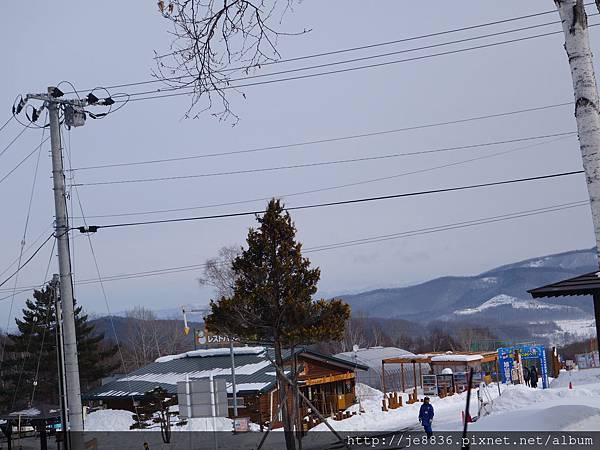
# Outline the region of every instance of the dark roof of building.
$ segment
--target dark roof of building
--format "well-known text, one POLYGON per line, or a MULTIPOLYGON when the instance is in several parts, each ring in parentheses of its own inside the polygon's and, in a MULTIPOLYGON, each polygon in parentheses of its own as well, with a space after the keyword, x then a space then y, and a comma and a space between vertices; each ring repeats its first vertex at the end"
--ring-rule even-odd
POLYGON ((41 403, 32 405, 31 407, 19 410, 8 412, 0 416, 0 419, 7 420, 39 420, 58 419, 61 415, 59 407, 55 405, 45 404, 41 403))
POLYGON ((592 295, 596 292, 600 293, 600 279, 599 272, 592 272, 537 288, 529 290, 527 291, 535 298, 567 296, 584 295, 592 295))
MULTIPOLYGON (((228 392, 231 392, 231 361, 229 349, 214 349, 217 351, 201 350, 188 352, 183 354, 164 357, 118 379, 89 391, 81 397, 85 400, 102 400, 118 398, 141 398, 147 392, 158 386, 163 388, 170 394, 176 395, 177 391, 177 382, 185 381, 187 377, 191 379, 214 377, 226 379, 228 392)), ((275 369, 270 360, 274 358, 272 349, 268 349, 268 355, 258 347, 236 347, 235 357, 237 393, 261 393, 271 391, 276 385, 275 369)), ((305 357, 350 369, 368 370, 366 366, 339 358, 322 354, 308 349, 299 349, 295 352, 305 357)), ((289 359, 290 351, 285 351, 284 358, 289 359)))

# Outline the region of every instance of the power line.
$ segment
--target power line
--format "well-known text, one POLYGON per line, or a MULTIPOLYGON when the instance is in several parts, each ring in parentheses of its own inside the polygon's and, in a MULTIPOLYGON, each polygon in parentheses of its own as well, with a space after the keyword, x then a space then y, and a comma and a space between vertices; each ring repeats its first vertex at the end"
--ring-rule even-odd
POLYGON ((14 143, 22 136, 27 129, 28 128, 23 128, 17 135, 16 137, 12 139, 6 147, 1 151, 0 152, 0 157, 8 150, 9 150, 14 143))
POLYGON ((491 223, 536 215, 549 212, 560 211, 577 207, 589 205, 589 200, 574 202, 547 207, 507 214, 494 216, 482 219, 478 219, 451 224, 403 232, 345 241, 310 248, 305 250, 305 252, 312 252, 329 250, 386 241, 404 237, 427 234, 442 231, 465 228, 478 225, 491 223))
MULTIPOLYGON (((559 211, 581 206, 589 205, 589 200, 583 200, 574 202, 552 205, 546 207, 524 210, 465 221, 456 222, 432 227, 419 228, 396 233, 378 235, 369 237, 326 244, 304 248, 302 252, 311 253, 358 245, 380 242, 386 240, 432 233, 457 229, 509 220, 559 211)), ((206 263, 169 267, 138 272, 119 274, 103 277, 103 282, 118 281, 173 274, 199 270, 206 267, 206 263)), ((99 282, 99 278, 90 278, 76 281, 75 285, 84 285, 95 284, 99 282)), ((25 292, 39 286, 26 286, 18 288, 25 292)))
MULTIPOLYGON (((322 57, 386 46, 400 43, 413 41, 481 28, 537 17, 550 14, 555 14, 556 10, 550 10, 542 12, 530 14, 473 25, 446 30, 439 32, 430 33, 387 41, 341 49, 305 55, 274 61, 267 61, 261 64, 260 67, 322 57)), ((123 83, 105 87, 111 89, 137 86, 151 84, 168 81, 178 81, 194 77, 186 75, 182 76, 156 78, 137 82, 123 83)), ((237 67, 235 68, 220 70, 219 73, 238 71, 248 69, 248 67, 237 67)), ((532 26, 532 28, 560 23, 560 20, 532 26)), ((174 53, 156 56, 156 59, 161 59, 174 53)), ((523 29, 507 30, 507 32, 518 31, 523 29)), ((529 29, 529 27, 525 27, 524 29, 529 29)), ((588 16, 598 15, 592 14, 588 16)), ((592 2, 587 5, 592 5, 592 2)))
MULTIPOLYGON (((25 365, 25 360, 28 355, 32 337, 38 322, 34 320, 28 336, 27 345, 23 356, 23 360, 19 374, 18 380, 15 388, 12 403, 11 409, 14 407, 22 378, 23 373, 25 365)), ((47 265, 46 270, 44 277, 45 281, 47 279, 50 266, 54 252, 55 245, 56 241, 53 241, 53 245, 50 253, 50 257, 47 265)), ((46 328, 50 326, 48 322, 43 328, 43 336, 40 351, 40 360, 41 358, 41 352, 43 348, 45 338, 46 328)), ((47 321, 49 321, 50 313, 52 308, 49 304, 48 308, 47 321)), ((37 369, 39 371, 39 358, 38 363, 37 369)), ((37 370, 35 378, 36 382, 37 380, 37 370)), ((38 317, 35 315, 34 319, 38 317)), ((35 389, 35 383, 34 385, 34 391, 35 389)))
MULTIPOLYGON (((543 12, 520 16, 507 19, 502 19, 495 21, 441 31, 383 42, 347 48, 296 57, 263 63, 261 66, 266 65, 288 62, 338 54, 394 44, 433 37, 485 27, 506 23, 514 21, 532 18, 550 14, 555 14, 557 10, 549 10, 543 12)), ((158 56, 154 59, 161 59, 174 54, 174 52, 158 56)), ((590 3, 586 5, 591 5, 594 3, 590 3)))
MULTIPOLYGON (((422 46, 371 55, 338 61, 329 62, 313 65, 254 75, 249 75, 239 78, 228 79, 227 83, 267 77, 323 68, 392 56, 423 50, 428 50, 440 47, 462 43, 519 32, 562 23, 559 21, 553 21, 544 23, 491 33, 422 46)), ((156 79, 155 82, 164 82, 175 81, 180 82, 186 78, 190 81, 178 86, 171 86, 161 90, 161 92, 177 90, 188 87, 196 78, 188 75, 179 77, 161 78, 156 79)), ((131 95, 145 95, 155 93, 157 90, 149 90, 135 93, 131 95)), ((116 94, 115 99, 126 94, 116 94)), ((592 17, 598 13, 587 16, 592 17)))
POLYGON ((163 213, 187 211, 225 206, 229 206, 252 203, 260 201, 267 201, 274 197, 285 199, 292 197, 329 191, 379 182, 432 171, 460 165, 472 162, 504 155, 518 151, 552 143, 566 138, 572 135, 567 135, 562 137, 548 141, 541 142, 518 147, 507 150, 484 155, 418 169, 406 171, 390 175, 327 186, 289 193, 265 196, 256 198, 217 203, 188 207, 140 211, 131 211, 124 213, 103 214, 99 215, 87 216, 89 218, 100 218, 121 217, 158 214, 163 213))
POLYGON ((0 127, 0 132, 13 120, 14 116, 11 115, 5 123, 1 126, 0 127))
MULTIPOLYGON (((400 63, 416 61, 435 57, 461 53, 469 51, 524 41, 532 39, 554 35, 562 34, 562 31, 556 31, 507 40, 503 41, 436 53, 397 60, 347 68, 302 75, 281 78, 235 85, 228 85, 221 87, 211 89, 207 89, 207 91, 238 89, 242 88, 311 78, 348 72, 365 69, 381 67, 400 63)), ((156 95, 152 95, 130 98, 143 93, 127 93, 127 100, 116 100, 116 103, 128 101, 137 101, 170 97, 194 94, 194 89, 181 92, 174 92, 163 94, 161 92, 176 91, 184 89, 188 86, 183 86, 153 91, 156 95)), ((600 24, 592 24, 587 27, 589 28, 600 25, 600 24)))
MULTIPOLYGON (((20 250, 18 260, 17 269, 10 277, 0 284, 0 287, 13 277, 14 277, 14 283, 7 320, 7 330, 12 317, 14 302, 18 281, 18 277, 22 268, 33 258, 39 249, 23 264, 21 263, 26 243, 27 233, 29 225, 31 210, 37 179, 41 152, 39 149, 34 171, 25 222, 24 224, 22 236, 20 243, 20 250)), ((0 360, 0 367, 4 360, 6 339, 2 345, 0 360)), ((43 141, 45 129, 42 130, 41 141, 43 141)), ((15 141, 21 135, 19 134, 11 143, 15 141)), ((16 398, 15 396, 13 399, 13 403, 16 398)), ((48 241, 46 240, 42 246, 48 241)), ((41 150, 41 143, 39 147, 41 150)), ((24 132, 25 128, 21 131, 24 132)))
MULTIPOLYGON (((380 196, 370 197, 305 205, 284 208, 288 211, 318 208, 370 202, 384 200, 417 196, 474 189, 518 183, 564 177, 584 173, 583 169, 575 171, 563 172, 553 174, 522 178, 513 179, 484 183, 443 188, 380 196)), ((96 229, 109 228, 117 228, 156 224, 160 224, 203 220, 238 217, 265 213, 264 209, 260 210, 211 215, 155 220, 97 225, 96 229)))
POLYGON ((0 283, 0 287, 7 283, 7 282, 19 273, 37 254, 54 235, 55 234, 50 234, 34 252, 24 263, 19 265, 19 268, 3 281, 1 282, 0 283))
POLYGON ((191 155, 180 157, 156 159, 118 163, 113 163, 78 167, 71 170, 78 171, 141 165, 173 162, 189 160, 260 152, 293 148, 297 147, 365 138, 443 126, 465 123, 469 122, 502 117, 557 108, 566 106, 573 105, 573 102, 565 102, 535 107, 525 108, 498 113, 488 114, 445 121, 427 123, 385 130, 354 134, 321 139, 308 140, 285 144, 258 147, 249 149, 235 150, 198 155, 191 155))
POLYGON ((459 150, 498 145, 552 137, 572 135, 577 134, 574 132, 563 132, 554 134, 501 141, 490 142, 481 144, 453 147, 449 147, 426 151, 388 154, 344 159, 278 166, 215 172, 201 174, 181 175, 135 179, 112 180, 95 182, 79 183, 73 184, 73 186, 95 186, 119 184, 144 183, 150 182, 186 180, 201 178, 267 172, 314 167, 337 165, 361 162, 393 159, 401 157, 459 150))
POLYGON ((0 179, 0 184, 4 181, 32 156, 32 155, 42 147, 42 145, 50 139, 49 135, 35 148, 27 155, 12 169, 1 178, 0 179))
MULTIPOLYGON (((52 228, 53 228, 51 224, 50 226, 44 229, 36 238, 24 251, 27 252, 39 242, 43 236, 47 235, 47 232, 52 228)), ((1 273, 0 271, 0 276, 4 275, 8 270, 18 262, 19 257, 17 255, 12 261, 1 273)))

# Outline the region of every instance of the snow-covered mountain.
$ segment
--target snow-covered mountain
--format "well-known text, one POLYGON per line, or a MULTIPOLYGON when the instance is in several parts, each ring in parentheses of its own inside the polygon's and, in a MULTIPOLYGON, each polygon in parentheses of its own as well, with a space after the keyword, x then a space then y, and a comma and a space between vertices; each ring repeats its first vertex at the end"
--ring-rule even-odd
MULTIPOLYGON (((594 314, 591 298, 583 297, 557 298, 546 301, 532 300, 526 290, 596 270, 595 250, 587 249, 534 258, 498 267, 475 276, 449 276, 434 279, 417 285, 399 288, 374 290, 352 295, 340 296, 352 307, 353 313, 374 317, 401 318, 408 320, 432 321, 454 315, 454 311, 475 310, 474 314, 484 303, 497 298, 484 309, 494 306, 491 311, 507 308, 522 312, 533 311, 540 313, 579 313, 575 310, 546 308, 542 306, 536 309, 526 309, 525 306, 544 305, 562 305, 577 308, 585 314, 594 314), (495 298, 502 295, 518 299, 517 307, 509 306, 505 297, 495 298)), ((470 314, 464 312, 463 317, 470 314)))
POLYGON ((547 311, 558 312, 569 312, 584 313, 579 308, 563 305, 551 304, 536 300, 526 299, 527 300, 521 299, 504 294, 500 294, 486 301, 477 307, 456 310, 452 313, 459 316, 463 315, 473 315, 484 312, 491 309, 507 306, 512 309, 519 310, 547 311))

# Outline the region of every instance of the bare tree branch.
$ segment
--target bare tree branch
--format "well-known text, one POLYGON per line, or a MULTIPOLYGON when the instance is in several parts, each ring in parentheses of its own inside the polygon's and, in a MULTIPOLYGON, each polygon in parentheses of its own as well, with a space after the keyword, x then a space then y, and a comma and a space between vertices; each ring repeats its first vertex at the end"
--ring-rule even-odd
POLYGON ((172 88, 190 88, 192 101, 185 117, 197 117, 201 112, 213 110, 211 114, 221 120, 233 119, 234 125, 239 118, 231 110, 226 91, 231 90, 239 92, 232 83, 234 79, 265 63, 279 60, 281 57, 277 49, 278 38, 283 35, 294 35, 306 33, 306 29, 298 33, 283 33, 269 25, 279 17, 279 22, 298 0, 173 0, 166 5, 161 0, 158 4, 159 10, 163 17, 171 22, 173 29, 170 33, 173 37, 169 54, 157 56, 157 66, 153 74, 158 79, 163 80, 172 88), (218 100, 221 105, 220 109, 214 110, 214 100, 218 100))

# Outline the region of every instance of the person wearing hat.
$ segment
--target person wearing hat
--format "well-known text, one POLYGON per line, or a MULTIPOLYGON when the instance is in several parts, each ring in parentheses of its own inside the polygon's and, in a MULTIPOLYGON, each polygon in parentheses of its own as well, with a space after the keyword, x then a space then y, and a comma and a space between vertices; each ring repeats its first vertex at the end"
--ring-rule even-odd
POLYGON ((431 426, 434 415, 434 411, 433 407, 430 403, 429 397, 425 397, 423 403, 420 408, 419 415, 419 421, 422 425, 426 433, 428 438, 432 436, 433 432, 431 426))

